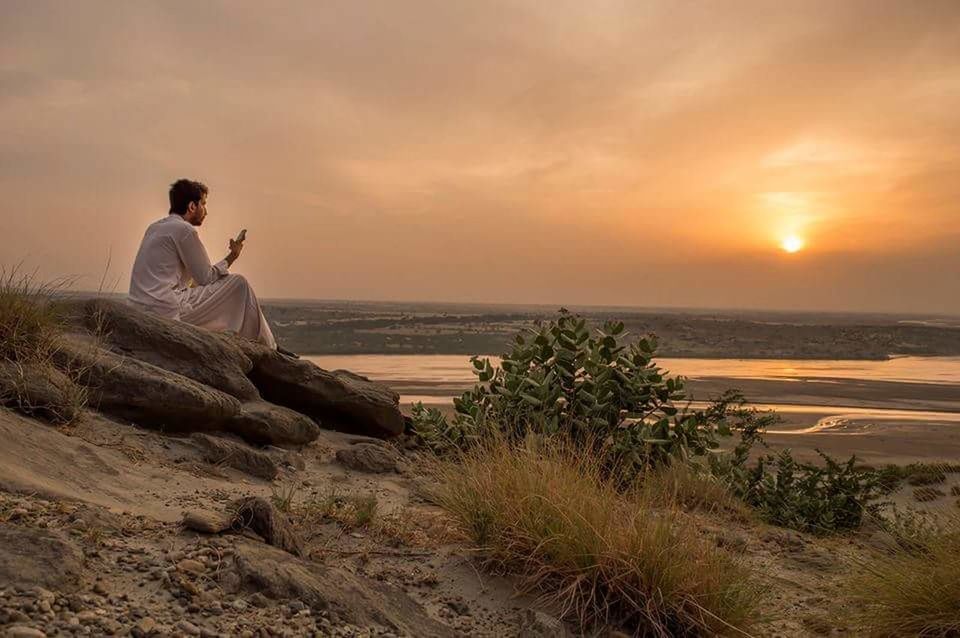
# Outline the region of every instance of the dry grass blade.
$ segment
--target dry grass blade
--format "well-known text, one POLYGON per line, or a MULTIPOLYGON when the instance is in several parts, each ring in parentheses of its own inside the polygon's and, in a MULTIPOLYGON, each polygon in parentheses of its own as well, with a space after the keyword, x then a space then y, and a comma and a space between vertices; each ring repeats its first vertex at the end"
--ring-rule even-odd
POLYGON ((466 454, 455 463, 439 462, 435 474, 441 485, 437 502, 450 512, 473 543, 481 549, 489 567, 520 575, 528 588, 556 601, 567 619, 576 619, 583 627, 610 622, 638 635, 666 636, 738 634, 756 619, 756 591, 749 574, 733 557, 703 540, 694 527, 684 524, 675 505, 652 502, 643 489, 622 493, 605 475, 601 463, 591 455, 559 445, 511 445, 497 441, 466 454))
POLYGON ((87 405, 88 395, 86 388, 75 383, 82 371, 72 363, 56 365, 59 347, 59 338, 63 331, 65 320, 56 300, 70 281, 63 279, 48 283, 38 282, 35 273, 25 272, 16 266, 12 268, 0 268, 0 404, 61 424, 73 423, 87 405))
POLYGON ((860 561, 846 590, 856 609, 856 620, 864 634, 876 636, 901 636, 946 637, 960 635, 960 515, 943 513, 933 522, 926 520, 907 526, 913 529, 922 529, 922 533, 912 535, 909 543, 899 542, 886 551, 860 561))
POLYGON ((38 283, 35 273, 23 272, 18 265, 12 268, 0 268, 0 358, 10 361, 25 362, 46 359, 56 350, 56 338, 62 328, 63 320, 51 299, 68 284, 68 280, 60 280, 49 283, 38 283))
POLYGON ((664 507, 675 506, 686 511, 696 511, 744 522, 756 519, 756 515, 748 505, 733 495, 729 488, 709 473, 703 473, 680 461, 675 461, 666 467, 648 472, 644 477, 640 489, 642 493, 641 498, 646 502, 664 507))

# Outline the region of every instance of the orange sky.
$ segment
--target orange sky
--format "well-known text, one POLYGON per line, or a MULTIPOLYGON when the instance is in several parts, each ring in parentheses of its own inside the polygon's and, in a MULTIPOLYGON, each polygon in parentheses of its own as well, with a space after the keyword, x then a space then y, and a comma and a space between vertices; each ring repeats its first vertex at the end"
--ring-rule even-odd
POLYGON ((80 287, 95 287, 110 257, 110 278, 123 291, 143 228, 166 212, 166 188, 178 176, 200 178, 212 188, 202 236, 215 259, 225 252, 227 236, 246 226, 250 240, 235 269, 248 275, 262 297, 294 297, 941 312, 960 314, 960 3, 955 0, 746 2, 625 1, 433 2, 248 2, 55 2, 6 0, 0 7, 0 263, 24 262, 45 275, 79 275, 80 287), (778 245, 790 233, 804 238, 806 249, 789 256, 778 245))

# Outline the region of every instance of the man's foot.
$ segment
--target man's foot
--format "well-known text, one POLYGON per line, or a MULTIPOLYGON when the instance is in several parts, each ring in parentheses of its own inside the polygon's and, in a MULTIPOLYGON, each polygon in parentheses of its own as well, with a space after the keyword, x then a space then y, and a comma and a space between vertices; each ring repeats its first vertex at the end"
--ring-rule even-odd
POLYGON ((299 355, 282 347, 277 344, 277 351, 281 354, 288 357, 295 359, 300 359, 299 355))

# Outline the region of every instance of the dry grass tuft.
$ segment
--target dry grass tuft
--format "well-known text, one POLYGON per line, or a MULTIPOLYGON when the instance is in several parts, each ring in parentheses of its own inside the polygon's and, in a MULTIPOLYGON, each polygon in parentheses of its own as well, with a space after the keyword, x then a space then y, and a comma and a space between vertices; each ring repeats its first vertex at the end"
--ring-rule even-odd
POLYGON ((916 553, 924 551, 936 539, 949 534, 960 525, 955 524, 955 515, 946 515, 942 512, 926 511, 892 506, 881 516, 874 518, 873 522, 880 531, 879 535, 875 538, 888 554, 901 552, 916 553))
POLYGON ((289 481, 278 485, 271 485, 271 501, 277 510, 286 514, 291 514, 293 510, 296 497, 300 491, 300 487, 298 483, 294 481, 289 481))
POLYGON ((335 490, 331 490, 321 498, 311 498, 303 502, 294 512, 295 516, 301 519, 305 525, 310 525, 330 521, 336 522, 348 529, 366 527, 372 524, 378 517, 379 503, 375 494, 367 494, 344 496, 335 490))
POLYGON ((27 414, 41 417, 58 424, 69 424, 75 421, 88 403, 87 389, 74 382, 80 372, 69 364, 65 373, 53 365, 58 352, 58 338, 63 331, 65 321, 54 300, 68 282, 39 283, 33 273, 23 273, 18 266, 10 269, 0 269, 0 405, 6 405, 27 414))
MULTIPOLYGON (((297 498, 299 488, 283 487, 274 490, 273 501, 276 507, 287 514, 292 524, 308 542, 324 534, 318 532, 325 524, 334 523, 344 531, 363 530, 377 543, 391 547, 435 547, 453 539, 456 533, 450 529, 449 518, 440 510, 431 511, 407 506, 386 510, 374 493, 345 495, 333 489, 322 495, 308 495, 301 499, 297 498)), ((318 548, 319 553, 323 552, 325 548, 318 548)))
POLYGON ((862 634, 888 637, 899 636, 946 637, 960 635, 960 516, 953 514, 940 514, 934 523, 927 521, 918 526, 926 530, 909 544, 899 543, 890 551, 877 554, 860 562, 847 588, 848 595, 857 606, 856 619, 862 634))
POLYGON ((354 497, 349 500, 349 516, 350 524, 354 527, 365 527, 374 522, 378 515, 379 504, 377 498, 374 494, 365 495, 354 497))
POLYGON ((56 338, 63 328, 63 319, 52 302, 52 298, 67 282, 38 283, 34 274, 22 272, 18 266, 10 269, 0 269, 0 360, 23 363, 49 360, 56 349, 56 338))
POLYGON ((709 515, 722 517, 746 523, 757 518, 749 506, 739 499, 722 483, 714 476, 701 472, 682 462, 676 461, 664 468, 651 472, 644 477, 641 486, 643 500, 652 505, 663 507, 675 506, 687 512, 702 512, 709 515))
MULTIPOLYGON (((606 477, 598 459, 561 445, 528 443, 516 447, 499 441, 478 447, 455 462, 439 462, 435 474, 441 486, 436 497, 495 571, 520 575, 527 588, 559 603, 566 618, 575 619, 585 628, 597 624, 614 624, 636 634, 654 636, 739 635, 757 619, 757 589, 748 571, 731 555, 707 542, 674 505, 663 506, 673 498, 651 500, 652 481, 647 488, 624 493, 606 477)), ((671 476, 680 484, 680 473, 671 476)), ((679 487, 675 495, 687 494, 679 487)))
POLYGON ((452 526, 449 518, 444 512, 433 509, 431 510, 407 506, 395 509, 377 517, 373 529, 378 536, 389 545, 396 547, 400 546, 426 548, 433 548, 460 539, 457 530, 452 526))
POLYGON ((927 486, 925 487, 920 487, 913 490, 913 497, 916 501, 925 502, 936 500, 941 497, 946 495, 945 492, 937 488, 927 486))

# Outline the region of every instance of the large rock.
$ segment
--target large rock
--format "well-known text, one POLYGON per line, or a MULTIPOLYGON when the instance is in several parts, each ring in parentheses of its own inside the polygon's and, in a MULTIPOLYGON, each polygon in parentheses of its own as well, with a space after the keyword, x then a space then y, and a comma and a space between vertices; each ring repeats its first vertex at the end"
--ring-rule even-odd
POLYGON ((430 619, 419 605, 403 592, 389 585, 368 580, 345 571, 302 560, 278 549, 241 540, 235 546, 233 569, 237 576, 241 588, 260 592, 273 599, 298 599, 316 611, 326 611, 335 623, 348 623, 368 628, 380 626, 398 635, 437 638, 457 635, 452 630, 430 619))
POLYGON ((296 446, 310 442, 320 434, 314 420, 335 429, 383 437, 402 433, 404 425, 397 394, 387 387, 345 371, 328 372, 307 361, 290 359, 267 347, 227 333, 217 333, 144 312, 122 302, 98 299, 65 303, 72 326, 81 330, 64 339, 70 346, 58 355, 58 366, 81 370, 80 381, 92 388, 93 405, 108 413, 149 425, 158 425, 179 430, 225 430, 238 434, 250 443, 296 446))
POLYGON ((201 433, 195 433, 190 437, 200 448, 205 460, 214 464, 221 464, 269 481, 275 479, 278 473, 278 468, 270 456, 241 443, 201 433))
POLYGON ((192 510, 184 513, 181 524, 184 528, 206 534, 219 534, 230 529, 233 523, 233 516, 227 513, 196 510, 192 510))
POLYGON ((42 418, 55 423, 68 423, 78 416, 83 407, 84 401, 83 390, 72 381, 67 375, 48 363, 31 363, 21 364, 8 361, 0 361, 0 405, 11 407, 25 414, 42 418))
POLYGON ((98 336, 105 346, 117 353, 146 362, 222 391, 241 400, 256 400, 260 398, 256 388, 247 376, 253 364, 236 340, 227 335, 214 332, 139 310, 123 302, 97 299, 79 302, 70 302, 67 309, 75 324, 98 336))
POLYGON ((266 499, 259 497, 247 497, 233 503, 234 513, 232 521, 232 527, 237 530, 248 529, 260 535, 269 544, 297 556, 301 556, 303 552, 303 543, 287 516, 278 510, 266 499))
POLYGON ((355 433, 381 437, 397 436, 403 432, 404 420, 399 408, 399 395, 388 387, 347 371, 327 371, 308 361, 293 359, 271 351, 248 349, 254 362, 250 376, 265 399, 301 412, 321 422, 324 426, 355 433))
POLYGON ((59 533, 42 529, 21 527, 0 523, 0 588, 11 586, 28 588, 37 586, 56 591, 68 591, 78 588, 81 579, 83 555, 76 546, 59 533))
POLYGON ((61 339, 56 357, 59 366, 72 368, 89 392, 88 401, 91 408, 141 424, 177 431, 221 430, 224 423, 240 412, 240 402, 232 396, 188 378, 143 361, 98 348, 84 341, 68 336, 61 339))
POLYGON ((240 436, 247 441, 258 445, 301 446, 314 440, 320 435, 320 430, 316 423, 304 415, 293 410, 265 402, 248 402, 242 405, 240 411, 225 424, 224 429, 240 436))

